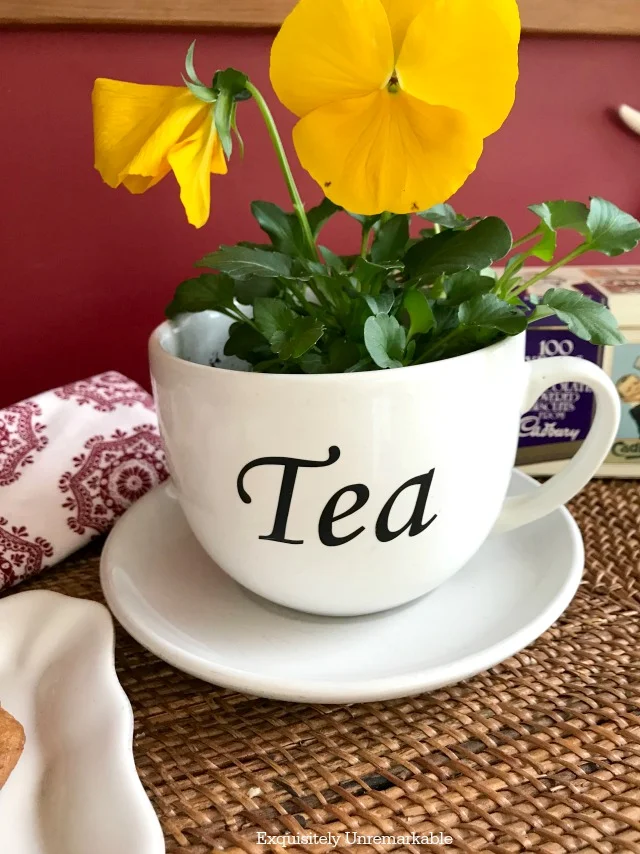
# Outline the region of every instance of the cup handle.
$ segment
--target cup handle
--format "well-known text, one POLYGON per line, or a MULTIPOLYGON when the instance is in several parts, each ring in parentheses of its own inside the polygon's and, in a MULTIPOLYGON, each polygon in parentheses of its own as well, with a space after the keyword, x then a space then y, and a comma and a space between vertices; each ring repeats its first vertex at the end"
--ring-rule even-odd
POLYGON ((604 371, 589 361, 574 357, 554 357, 539 359, 528 363, 530 370, 529 383, 522 412, 528 411, 543 392, 551 386, 564 381, 579 381, 590 387, 594 393, 596 405, 595 417, 587 437, 574 457, 561 472, 554 476, 539 488, 523 495, 507 498, 492 533, 503 533, 544 517, 571 499, 584 487, 597 471, 609 452, 618 429, 620 414, 620 400, 614 384, 604 371))

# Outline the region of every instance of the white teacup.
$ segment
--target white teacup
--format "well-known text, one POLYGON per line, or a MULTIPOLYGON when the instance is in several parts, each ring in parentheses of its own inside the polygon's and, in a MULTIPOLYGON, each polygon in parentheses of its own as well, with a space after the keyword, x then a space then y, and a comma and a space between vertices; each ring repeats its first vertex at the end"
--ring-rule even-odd
MULTIPOLYGON (((615 388, 604 372, 590 362, 565 356, 526 363, 524 334, 464 356, 402 369, 331 375, 273 375, 214 368, 177 358, 178 340, 170 324, 162 324, 150 337, 150 356, 155 398, 176 493, 193 533, 214 561, 240 584, 275 603, 322 615, 357 615, 383 610, 411 601, 440 585, 468 562, 492 531, 503 532, 543 517, 574 496, 594 474, 608 452, 618 427, 620 404, 615 388), (531 494, 505 499, 517 447, 520 417, 548 386, 565 381, 580 381, 593 389, 598 408, 587 440, 564 470, 531 494)), ((220 316, 217 347, 222 348, 229 322, 220 316)))

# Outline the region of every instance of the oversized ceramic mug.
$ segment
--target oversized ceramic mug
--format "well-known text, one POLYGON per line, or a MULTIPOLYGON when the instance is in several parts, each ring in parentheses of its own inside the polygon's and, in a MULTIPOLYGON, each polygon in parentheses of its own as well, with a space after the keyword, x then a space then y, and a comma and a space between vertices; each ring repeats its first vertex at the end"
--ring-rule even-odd
MULTIPOLYGON (((524 333, 470 354, 419 366, 360 373, 313 375, 274 375, 215 368, 178 359, 176 335, 166 323, 153 333, 150 343, 151 368, 161 430, 177 497, 195 536, 214 561, 240 584, 271 601, 300 610, 327 615, 354 615, 379 611, 411 601, 440 585, 466 564, 492 532, 503 532, 543 517, 574 496, 594 474, 610 448, 619 420, 619 398, 609 378, 594 364, 570 356, 526 362, 524 333), (518 441, 520 417, 548 386, 567 381, 582 382, 593 389, 597 405, 591 432, 573 460, 544 486, 525 495, 505 499, 518 441)), ((224 338, 228 323, 223 322, 219 333, 224 338)))

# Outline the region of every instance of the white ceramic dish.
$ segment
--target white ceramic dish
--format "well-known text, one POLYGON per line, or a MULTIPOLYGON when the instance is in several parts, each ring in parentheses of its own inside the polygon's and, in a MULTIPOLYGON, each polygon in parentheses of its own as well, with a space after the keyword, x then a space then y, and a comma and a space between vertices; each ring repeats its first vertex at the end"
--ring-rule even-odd
MULTIPOLYGON (((564 507, 542 520, 489 540, 463 570, 423 599, 391 611, 360 617, 317 617, 274 605, 246 591, 216 566, 195 540, 168 483, 148 494, 119 520, 102 553, 101 580, 108 603, 118 620, 142 644, 169 663, 204 680, 262 696, 295 701, 343 703, 407 696, 454 683, 499 663, 533 641, 558 618, 570 602, 581 579, 584 559, 580 532, 564 507)), ((511 493, 520 493, 537 488, 537 483, 514 471, 511 493)))
POLYGON ((0 853, 5 854, 161 854, 166 850, 160 825, 136 772, 132 751, 133 717, 129 702, 117 679, 113 659, 113 625, 107 610, 100 604, 46 591, 16 593, 0 601, 0 703, 24 725, 27 743, 22 757, 0 794, 0 853))

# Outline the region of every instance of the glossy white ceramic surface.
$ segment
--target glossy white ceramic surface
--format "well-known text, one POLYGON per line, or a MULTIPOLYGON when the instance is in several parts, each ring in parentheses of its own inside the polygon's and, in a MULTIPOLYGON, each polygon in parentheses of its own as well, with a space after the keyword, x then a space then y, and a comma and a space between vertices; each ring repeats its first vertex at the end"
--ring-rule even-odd
POLYGON ((0 853, 5 854, 163 854, 165 848, 160 825, 137 775, 132 752, 133 719, 131 706, 116 677, 113 655, 113 623, 107 610, 100 604, 46 591, 33 591, 13 594, 0 601, 0 703, 23 724, 26 735, 25 751, 0 794, 0 853))
MULTIPOLYGON (((564 508, 531 525, 491 538, 461 571, 433 592, 412 603, 384 613, 357 617, 320 617, 280 607, 243 589, 212 562, 193 536, 169 484, 151 492, 126 513, 113 530, 102 553, 101 578, 105 596, 115 616, 136 639, 167 662, 202 679, 252 694, 294 701, 344 703, 384 699, 415 694, 459 681, 494 665, 523 648, 548 628, 567 607, 580 581, 583 565, 583 544, 575 521, 564 508)), ((514 494, 530 494, 540 488, 534 482, 515 471, 512 484, 514 494)))
POLYGON ((618 424, 619 398, 611 382, 598 367, 581 359, 561 358, 524 362, 524 334, 470 354, 438 362, 393 370, 312 376, 251 373, 214 368, 177 358, 181 345, 171 327, 165 324, 150 339, 150 357, 158 414, 176 494, 193 533, 212 559, 246 588, 281 605, 328 616, 370 613, 407 603, 437 587, 469 562, 493 529, 508 530, 545 516, 573 496, 591 477, 610 448, 618 424), (540 490, 503 505, 515 456, 520 416, 547 387, 566 381, 582 381, 593 388, 598 410, 590 435, 571 464, 540 490))

